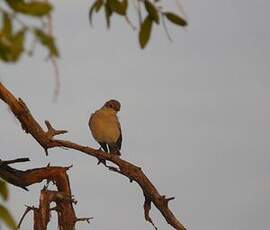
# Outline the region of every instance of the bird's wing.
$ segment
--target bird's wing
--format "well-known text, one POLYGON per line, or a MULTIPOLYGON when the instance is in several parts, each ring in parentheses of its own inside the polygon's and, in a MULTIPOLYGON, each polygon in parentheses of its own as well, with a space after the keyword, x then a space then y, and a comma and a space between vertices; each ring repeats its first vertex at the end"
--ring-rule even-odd
POLYGON ((90 116, 88 123, 88 124, 91 131, 93 119, 94 114, 93 112, 90 116))
POLYGON ((121 150, 122 140, 122 134, 120 122, 118 120, 118 129, 119 127, 120 134, 117 140, 116 144, 119 150, 121 150))

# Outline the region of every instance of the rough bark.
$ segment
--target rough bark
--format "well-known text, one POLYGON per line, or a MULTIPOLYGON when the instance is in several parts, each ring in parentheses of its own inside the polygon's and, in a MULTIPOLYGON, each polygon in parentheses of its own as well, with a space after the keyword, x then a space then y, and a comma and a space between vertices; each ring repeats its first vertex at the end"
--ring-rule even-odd
MULTIPOLYGON (((34 230, 46 230, 49 222, 50 221, 51 211, 56 211, 58 215, 58 225, 60 230, 71 230, 75 229, 75 225, 78 220, 82 220, 76 217, 75 212, 73 207, 74 199, 73 201, 71 190, 67 173, 68 167, 53 167, 49 166, 41 168, 37 168, 23 171, 15 169, 9 166, 9 164, 13 163, 29 161, 27 157, 9 161, 0 161, 0 177, 9 183, 27 190, 30 185, 41 182, 45 180, 48 182, 52 182, 56 185, 57 191, 49 190, 46 185, 41 191, 40 196, 39 207, 37 208, 28 206, 22 218, 32 209, 34 213, 34 230), (53 201, 56 205, 55 208, 51 210, 50 205, 53 201)), ((20 220, 19 227, 21 224, 20 220)))

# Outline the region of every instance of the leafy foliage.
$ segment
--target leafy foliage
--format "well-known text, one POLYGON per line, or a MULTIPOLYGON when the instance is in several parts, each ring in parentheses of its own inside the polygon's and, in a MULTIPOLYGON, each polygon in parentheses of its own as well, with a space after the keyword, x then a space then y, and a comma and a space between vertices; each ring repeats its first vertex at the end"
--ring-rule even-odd
POLYGON ((9 193, 7 185, 5 181, 0 180, 0 198, 1 196, 3 200, 6 201, 8 199, 9 193))
POLYGON ((113 12, 114 12, 122 16, 126 15, 126 11, 127 11, 128 4, 127 0, 120 1, 116 0, 108 0, 108 4, 112 11, 113 12))
POLYGON ((9 229, 14 230, 18 229, 17 228, 16 222, 15 222, 10 213, 6 207, 0 204, 0 220, 2 220, 9 228, 9 229))
POLYGON ((53 56, 58 57, 59 53, 53 37, 50 33, 50 29, 49 28, 50 24, 49 22, 50 18, 49 16, 53 8, 51 4, 47 2, 43 1, 38 1, 10 0, 4 0, 7 7, 1 8, 0 6, 0 21, 2 25, 0 28, 0 61, 12 63, 17 62, 24 53, 31 55, 34 51, 35 46, 36 42, 38 42, 47 49, 50 57, 53 56), (33 19, 39 22, 40 26, 36 26, 36 22, 34 27, 28 24, 30 23, 25 23, 22 19, 21 15, 34 18, 33 19), (26 37, 30 37, 32 40, 32 46, 29 48, 26 47, 26 37), (45 16, 48 20, 43 20, 45 16), (32 36, 27 36, 29 34, 32 36))
MULTIPOLYGON (((17 229, 17 225, 12 216, 6 207, 0 202, 0 221, 3 221, 9 228, 9 229, 13 230, 17 229)), ((0 181, 0 196, 5 202, 8 198, 9 194, 7 186, 7 183, 1 180, 0 181)))
POLYGON ((49 14, 52 9, 52 7, 49 3, 45 2, 35 1, 27 2, 20 0, 5 0, 6 2, 9 6, 11 8, 16 12, 28 15, 39 17, 44 16, 49 14))
POLYGON ((48 49, 50 53, 50 55, 58 57, 59 55, 58 49, 57 48, 54 42, 54 38, 51 35, 44 33, 45 32, 39 29, 35 29, 34 32, 36 36, 36 37, 40 42, 40 43, 48 49))
POLYGON ((148 14, 152 20, 156 22, 158 25, 159 23, 159 13, 157 9, 154 4, 147 0, 144 1, 145 9, 147 10, 148 14))
MULTIPOLYGON (((139 29, 139 43, 141 48, 144 49, 148 43, 150 39, 153 28, 153 22, 159 26, 161 17, 167 19, 170 23, 178 25, 183 27, 187 25, 187 21, 182 17, 176 13, 163 11, 163 7, 161 4, 162 0, 135 0, 137 6, 136 10, 138 11, 139 23, 138 27, 139 29), (145 15, 144 19, 142 19, 142 15, 145 15)), ((98 13, 102 7, 104 7, 106 23, 108 28, 110 28, 111 22, 111 18, 113 14, 117 14, 125 18, 128 23, 134 28, 129 19, 127 14, 128 10, 130 4, 127 3, 132 0, 95 0, 91 6, 89 12, 89 19, 91 26, 93 19, 93 13, 98 13)), ((168 33, 165 22, 161 25, 163 25, 166 32, 168 33)))
POLYGON ((166 17, 168 20, 177 25, 182 26, 186 26, 187 24, 187 23, 184 19, 173 13, 169 12, 164 12, 166 13, 163 13, 166 17))
POLYGON ((150 15, 148 15, 143 22, 140 28, 139 36, 139 40, 141 48, 144 48, 147 44, 150 38, 152 27, 153 21, 150 15))

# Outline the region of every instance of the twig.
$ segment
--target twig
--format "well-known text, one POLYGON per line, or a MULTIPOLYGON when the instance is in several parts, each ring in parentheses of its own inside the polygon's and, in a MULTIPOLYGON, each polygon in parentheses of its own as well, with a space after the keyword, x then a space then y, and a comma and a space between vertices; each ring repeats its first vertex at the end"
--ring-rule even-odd
POLYGON ((33 210, 36 209, 32 206, 33 207, 27 206, 26 205, 26 209, 23 214, 22 217, 21 217, 19 222, 17 228, 20 229, 22 223, 25 217, 28 213, 28 212, 33 210))
POLYGON ((4 165, 10 165, 8 164, 18 163, 30 161, 30 159, 28 158, 19 158, 12 160, 2 161, 0 158, 0 167, 4 165))
POLYGON ((129 24, 133 31, 134 30, 135 31, 137 29, 136 26, 133 25, 131 21, 127 15, 125 15, 125 19, 128 24, 128 26, 129 24))
MULTIPOLYGON (((41 168, 30 169, 25 171, 21 170, 14 169, 7 165, 2 165, 0 168, 0 177, 9 183, 22 188, 27 189, 26 187, 33 184, 42 182, 44 180, 50 181, 54 181, 58 191, 48 190, 48 186, 44 186, 40 194, 40 203, 39 208, 31 208, 34 212, 34 225, 34 229, 45 229, 50 219, 50 203, 55 201, 57 209, 59 225, 60 229, 69 230, 73 230, 77 219, 75 212, 73 208, 73 203, 78 202, 72 197, 67 171, 69 167, 52 167, 48 166, 41 168)), ((27 208, 20 221, 19 227, 25 216, 30 210, 27 208)), ((14 162, 18 160, 17 158, 16 160, 4 161, 5 162, 14 162)))
POLYGON ((59 95, 61 87, 60 75, 59 70, 58 64, 55 57, 53 56, 51 56, 50 59, 53 67, 55 80, 55 85, 54 90, 53 101, 55 102, 57 99, 59 95))
POLYGON ((90 219, 91 220, 94 218, 92 217, 88 217, 86 218, 78 218, 77 217, 76 222, 85 221, 88 223, 90 223, 90 219))
POLYGON ((139 23, 139 25, 141 25, 143 20, 142 17, 141 6, 141 2, 138 0, 137 3, 137 8, 139 23))
POLYGON ((146 221, 150 222, 152 225, 156 230, 158 229, 153 222, 149 214, 151 207, 151 200, 146 196, 148 195, 145 195, 144 210, 145 217, 146 221))
POLYGON ((164 19, 164 17, 162 13, 161 16, 161 21, 165 32, 169 41, 172 42, 173 41, 168 30, 166 22, 164 19))
MULTIPOLYGON (((56 59, 54 56, 50 55, 50 57, 49 57, 53 67, 55 80, 54 92, 53 99, 54 103, 56 101, 59 95, 61 86, 60 78, 59 69, 56 59)), ((53 32, 52 19, 52 15, 50 14, 49 13, 47 17, 48 21, 48 33, 52 38, 53 36, 53 32)), ((48 0, 44 0, 47 2, 48 2, 48 0)))

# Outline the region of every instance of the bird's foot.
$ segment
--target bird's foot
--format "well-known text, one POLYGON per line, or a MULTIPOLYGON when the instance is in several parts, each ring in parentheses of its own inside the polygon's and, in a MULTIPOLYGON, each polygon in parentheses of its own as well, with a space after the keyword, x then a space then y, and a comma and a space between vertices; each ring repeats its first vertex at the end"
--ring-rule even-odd
POLYGON ((108 166, 106 164, 106 160, 102 159, 99 159, 97 164, 98 166, 101 162, 104 166, 108 166))

